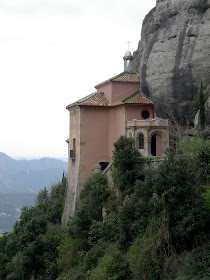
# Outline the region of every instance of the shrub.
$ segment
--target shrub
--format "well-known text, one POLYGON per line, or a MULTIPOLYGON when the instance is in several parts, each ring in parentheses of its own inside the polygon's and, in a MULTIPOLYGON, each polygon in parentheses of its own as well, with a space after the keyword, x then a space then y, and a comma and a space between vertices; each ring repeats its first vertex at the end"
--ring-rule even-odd
POLYGON ((181 270, 175 280, 208 280, 210 276, 209 266, 210 260, 210 246, 208 243, 195 249, 190 253, 186 256, 188 257, 183 260, 182 261, 181 266, 182 266, 181 270))
POLYGON ((90 272, 90 280, 119 280, 130 279, 130 272, 128 264, 125 260, 125 259, 121 252, 117 250, 114 244, 111 244, 107 252, 103 258, 101 258, 99 265, 94 269, 90 272))
POLYGON ((113 155, 113 167, 114 165, 113 177, 116 188, 117 186, 126 196, 126 194, 130 195, 133 191, 135 181, 141 177, 142 176, 142 172, 140 171, 138 161, 140 157, 140 153, 139 152, 135 147, 134 139, 132 138, 128 138, 124 136, 120 136, 120 138, 114 144, 115 149, 113 155))
POLYGON ((196 7, 199 11, 201 13, 205 13, 206 10, 210 8, 210 5, 205 1, 207 0, 203 0, 206 2, 203 2, 203 1, 199 3, 196 7))

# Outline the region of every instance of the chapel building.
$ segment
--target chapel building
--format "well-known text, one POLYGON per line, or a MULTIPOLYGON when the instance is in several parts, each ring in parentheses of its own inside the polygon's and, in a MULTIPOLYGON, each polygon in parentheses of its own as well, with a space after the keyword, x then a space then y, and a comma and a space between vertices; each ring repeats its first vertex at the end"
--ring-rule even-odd
POLYGON ((67 106, 69 113, 69 124, 68 155, 69 160, 68 173, 68 186, 67 197, 64 209, 63 220, 63 224, 67 223, 67 219, 72 216, 79 205, 79 198, 80 192, 85 182, 94 170, 99 168, 103 171, 109 163, 114 149, 114 144, 121 135, 134 138, 136 145, 140 152, 144 156, 163 156, 167 147, 169 146, 169 120, 160 119, 155 117, 154 106, 151 100, 145 97, 140 90, 140 83, 138 75, 132 72, 132 61, 133 57, 128 50, 124 57, 124 72, 101 83, 95 86, 97 91, 67 106))

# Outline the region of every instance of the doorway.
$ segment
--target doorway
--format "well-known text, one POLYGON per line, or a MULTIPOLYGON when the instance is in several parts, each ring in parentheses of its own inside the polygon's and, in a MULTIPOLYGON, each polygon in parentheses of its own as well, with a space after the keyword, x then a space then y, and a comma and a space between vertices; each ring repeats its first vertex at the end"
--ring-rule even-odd
POLYGON ((154 134, 151 138, 151 155, 154 156, 162 156, 163 152, 162 145, 162 136, 159 134, 154 134))
POLYGON ((153 135, 151 139, 151 154, 152 156, 156 156, 156 135, 153 135))

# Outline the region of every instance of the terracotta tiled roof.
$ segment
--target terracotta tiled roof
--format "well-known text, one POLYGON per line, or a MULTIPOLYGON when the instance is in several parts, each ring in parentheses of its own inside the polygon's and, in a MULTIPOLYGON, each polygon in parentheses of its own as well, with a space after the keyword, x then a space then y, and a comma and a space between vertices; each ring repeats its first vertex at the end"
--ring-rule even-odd
POLYGON ((137 74, 133 73, 124 73, 121 75, 119 75, 111 79, 111 81, 122 82, 135 82, 139 83, 140 82, 138 77, 137 74))
POLYGON ((109 102, 107 98, 105 97, 103 92, 95 92, 97 93, 93 93, 79 100, 74 103, 71 104, 66 107, 68 109, 74 106, 82 105, 91 106, 108 106, 109 104, 109 102))
POLYGON ((143 95, 140 91, 139 89, 138 91, 134 93, 122 101, 122 102, 114 104, 113 105, 117 106, 115 105, 128 104, 132 104, 153 105, 152 101, 151 101, 145 97, 143 95))
POLYGON ((95 86, 96 88, 99 87, 99 86, 111 81, 118 82, 128 82, 139 83, 140 81, 139 82, 139 77, 136 75, 138 74, 132 73, 123 72, 118 75, 111 78, 95 86))
POLYGON ((107 106, 109 103, 108 99, 104 96, 104 93, 96 93, 96 94, 85 100, 80 103, 80 105, 98 106, 107 106))
POLYGON ((153 104, 152 101, 151 101, 145 97, 143 95, 140 91, 137 91, 137 92, 133 94, 127 98, 122 101, 123 102, 129 104, 153 104))
POLYGON ((103 92, 99 92, 93 93, 71 104, 66 107, 68 109, 75 106, 103 106, 101 107, 107 106, 111 107, 120 105, 127 104, 151 105, 153 104, 150 100, 143 96, 141 92, 139 91, 137 91, 125 99, 120 102, 115 103, 113 104, 109 104, 109 102, 107 98, 105 97, 103 92))

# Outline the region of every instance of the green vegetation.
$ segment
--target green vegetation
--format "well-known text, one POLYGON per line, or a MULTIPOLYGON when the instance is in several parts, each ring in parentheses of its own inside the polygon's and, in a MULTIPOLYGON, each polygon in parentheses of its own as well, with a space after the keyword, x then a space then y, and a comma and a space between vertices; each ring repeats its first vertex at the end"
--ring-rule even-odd
POLYGON ((19 217, 21 213, 21 209, 23 206, 33 206, 36 195, 35 193, 1 193, 0 196, 0 236, 7 232, 11 232, 14 224, 19 217))
POLYGON ((160 163, 159 168, 153 169, 150 165, 143 172, 139 160, 139 153, 135 150, 133 140, 121 136, 115 144, 115 151, 113 157, 113 176, 115 189, 109 188, 105 176, 100 173, 93 175, 86 184, 81 196, 81 207, 70 222, 68 226, 68 239, 60 248, 59 254, 60 268, 60 280, 69 279, 89 279, 93 280, 122 279, 146 279, 150 280, 169 279, 209 279, 208 264, 209 260, 208 241, 209 210, 206 198, 206 188, 209 184, 208 180, 210 148, 207 142, 202 139, 195 139, 182 142, 177 150, 169 150, 165 161, 160 163))
POLYGON ((149 163, 146 168, 142 168, 143 163, 139 159, 139 154, 131 138, 120 137, 116 143, 113 158, 113 176, 114 186, 109 186, 106 176, 99 172, 91 176, 87 181, 81 193, 81 206, 69 222, 66 229, 61 229, 60 222, 66 183, 64 177, 62 183, 52 189, 49 194, 45 188, 37 197, 37 206, 24 210, 20 223, 16 224, 12 233, 0 238, 0 279, 28 279, 33 276, 37 279, 80 280, 130 280, 164 280, 168 279, 183 280, 209 280, 209 270, 210 252, 208 235, 209 215, 209 169, 210 145, 203 139, 188 139, 180 144, 177 150, 169 150, 166 159, 155 168, 149 163))
POLYGON ((25 280, 34 277, 34 279, 56 279, 58 271, 57 264, 58 250, 57 248, 61 241, 65 237, 65 233, 60 224, 61 217, 63 209, 63 203, 66 184, 66 178, 63 176, 62 182, 56 185, 52 186, 50 193, 45 189, 38 194, 36 205, 35 207, 23 207, 21 217, 21 221, 16 223, 14 226, 14 230, 9 234, 5 234, 0 240, 0 279, 19 280, 25 280))
POLYGON ((194 99, 194 105, 197 110, 200 110, 199 118, 200 120, 200 125, 201 129, 203 129, 205 128, 206 116, 205 107, 205 103, 208 97, 207 95, 204 95, 203 83, 201 80, 201 83, 199 91, 195 96, 194 99))
POLYGON ((198 9, 200 13, 205 13, 206 10, 210 8, 210 6, 208 2, 208 0, 200 0, 199 3, 194 7, 198 9))
POLYGON ((199 95, 199 101, 200 117, 200 125, 202 129, 205 127, 206 116, 205 115, 205 100, 203 90, 203 83, 201 82, 200 90, 199 95))

